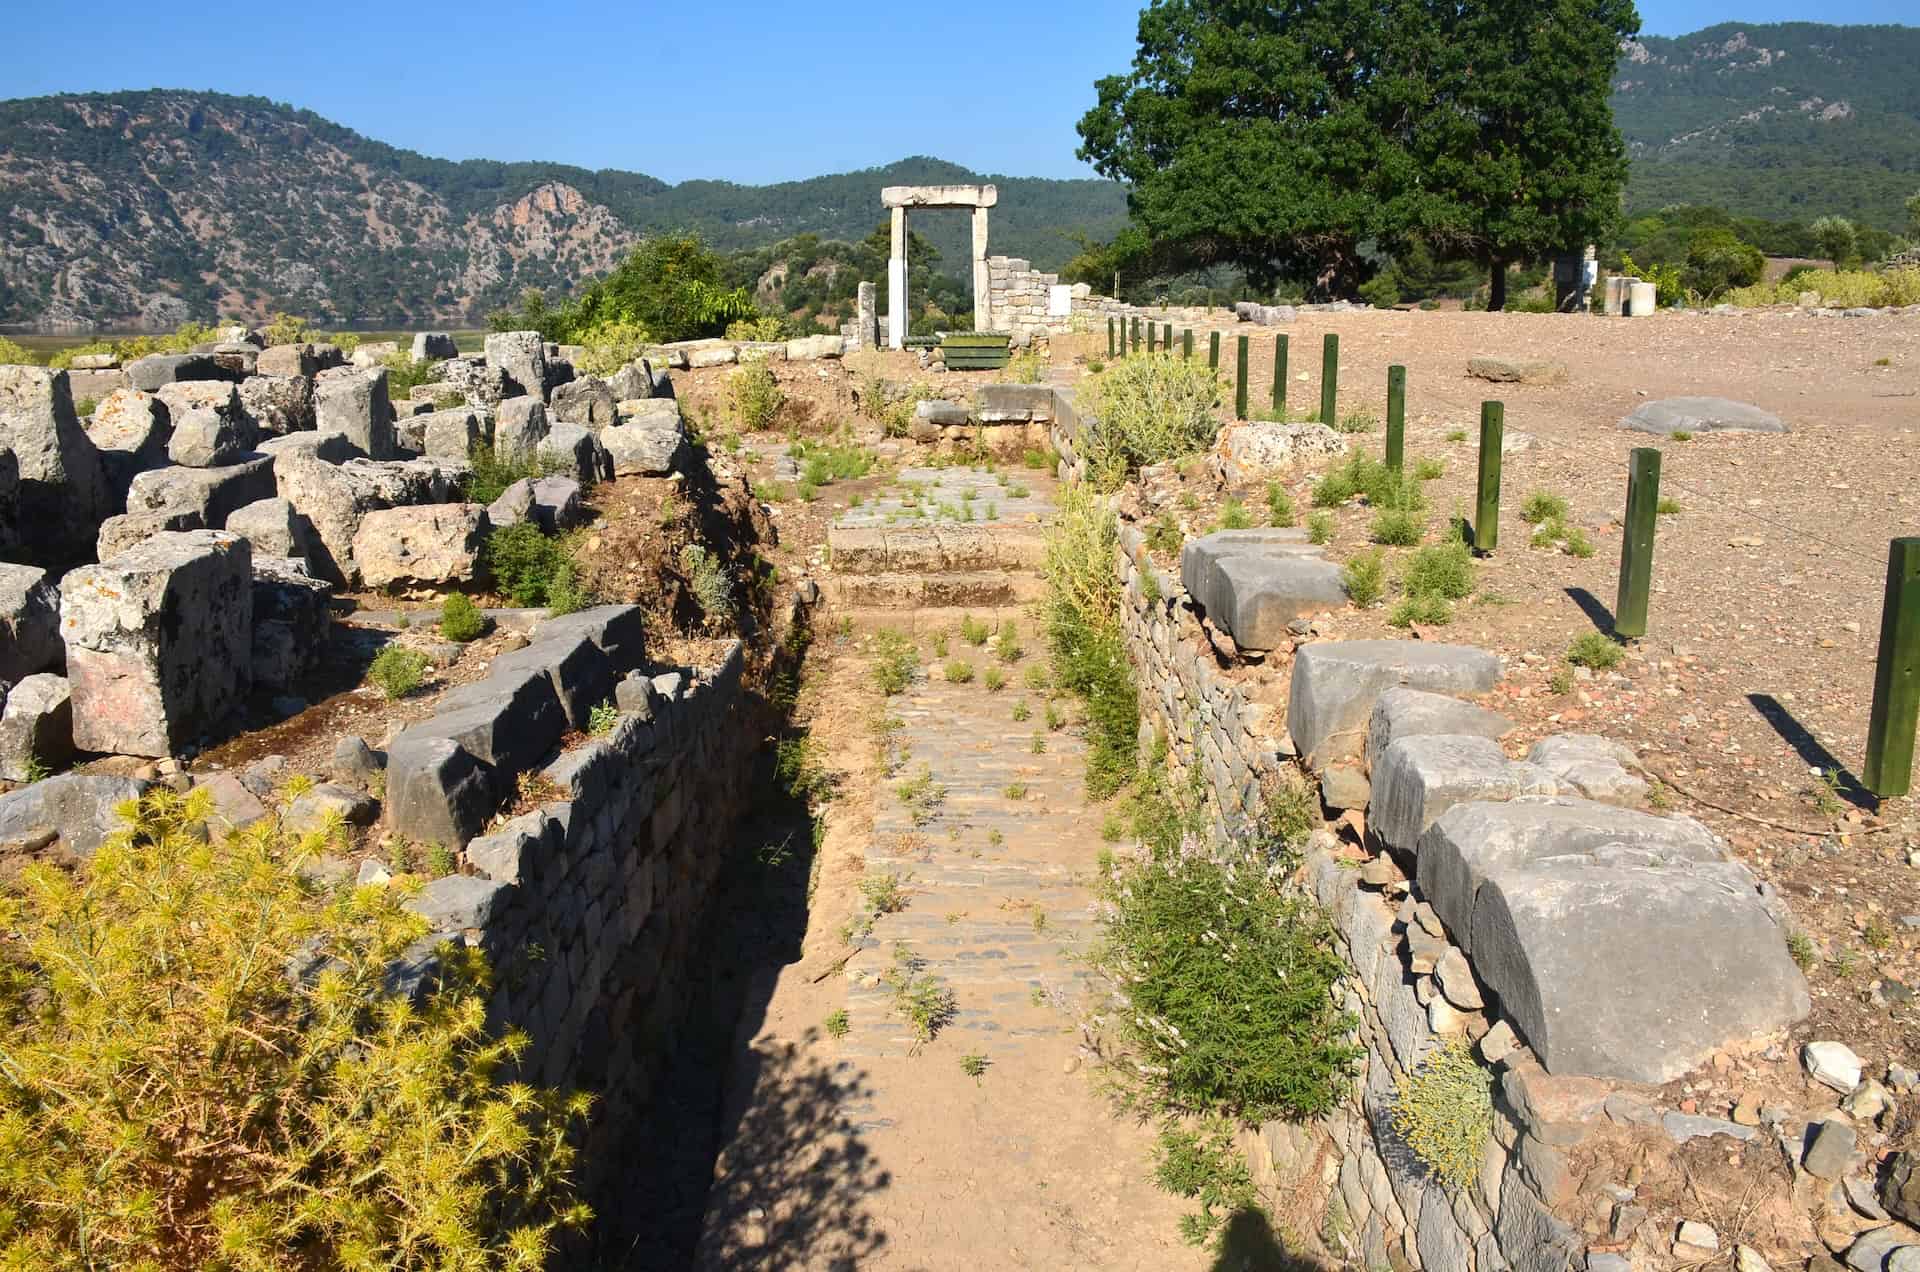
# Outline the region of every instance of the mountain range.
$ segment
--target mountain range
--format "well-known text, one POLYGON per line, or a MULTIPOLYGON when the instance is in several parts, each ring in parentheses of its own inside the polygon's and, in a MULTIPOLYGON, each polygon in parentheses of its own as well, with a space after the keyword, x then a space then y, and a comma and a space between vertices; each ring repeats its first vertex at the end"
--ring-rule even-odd
MULTIPOLYGON (((890 184, 997 184, 991 250, 1055 269, 1076 251, 1076 234, 1107 239, 1125 223, 1125 189, 1111 182, 987 176, 935 158, 917 157, 871 169, 761 187, 700 180, 672 185, 640 173, 552 164, 438 160, 375 141, 313 113, 259 98, 157 89, 0 101, 0 323, 78 329, 99 325, 167 326, 217 315, 261 317, 280 309, 336 324, 462 323, 534 286, 561 293, 610 268, 644 234, 693 228, 722 250, 764 246, 799 234, 858 241, 883 220, 878 188, 890 184)), ((1724 24, 1679 38, 1647 37, 1624 46, 1614 82, 1613 109, 1634 161, 1626 202, 1633 213, 1685 201, 1779 219, 1809 219, 1831 211, 1897 230, 1920 172, 1920 27, 1724 24)), ((956 274, 964 271, 969 233, 964 215, 935 213, 914 220, 956 274)))

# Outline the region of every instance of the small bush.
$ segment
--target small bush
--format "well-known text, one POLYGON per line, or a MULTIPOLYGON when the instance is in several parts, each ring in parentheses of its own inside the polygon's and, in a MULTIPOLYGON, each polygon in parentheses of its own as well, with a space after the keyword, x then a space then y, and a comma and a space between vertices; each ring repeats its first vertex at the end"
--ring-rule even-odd
POLYGON ((1184 1242, 1198 1247, 1215 1237, 1236 1214, 1258 1209, 1258 1193, 1245 1157, 1238 1149, 1232 1118, 1211 1117, 1192 1129, 1172 1121, 1160 1131, 1156 1149, 1155 1182, 1166 1192, 1199 1203, 1199 1212, 1181 1216, 1180 1231, 1184 1242))
POLYGON ((1350 414, 1340 419, 1333 426, 1336 431, 1343 434, 1358 434, 1371 433, 1378 425, 1378 421, 1372 416, 1363 412, 1350 414))
POLYGON ((1415 479, 1423 482, 1438 479, 1445 474, 1445 464, 1443 460, 1427 457, 1420 457, 1415 460, 1413 472, 1415 479))
POLYGON ((874 671, 875 682, 886 696, 901 694, 907 688, 919 666, 918 654, 910 638, 897 630, 887 629, 877 634, 876 641, 877 647, 874 671))
POLYGON ((1534 525, 1550 522, 1563 521, 1569 512, 1568 500, 1561 496, 1547 491, 1535 491, 1526 498, 1521 509, 1521 517, 1524 522, 1534 525))
POLYGON ((1130 357, 1113 365, 1089 382, 1084 451, 1095 485, 1102 490, 1114 490, 1137 468, 1203 450, 1212 445, 1221 425, 1214 412, 1221 398, 1218 376, 1201 362, 1165 354, 1130 357))
POLYGON ((367 681, 380 689, 389 701, 398 700, 414 690, 422 683, 430 661, 422 652, 391 644, 381 650, 372 661, 366 674, 367 681))
POLYGON ((963 660, 955 659, 945 663, 943 670, 943 677, 949 683, 959 684, 972 682, 975 672, 973 665, 963 660))
POLYGON ((730 341, 763 342, 785 341, 788 337, 788 324, 781 317, 772 315, 760 315, 755 317, 732 320, 725 329, 725 338, 730 341))
POLYGON ((1370 526, 1369 536, 1372 542, 1390 546, 1412 546, 1420 541, 1425 531, 1425 518, 1413 512, 1389 508, 1377 512, 1370 526))
POLYGON ((1284 487, 1278 481, 1269 483, 1266 489, 1266 497, 1269 525, 1276 527, 1292 527, 1296 521, 1296 512, 1292 499, 1284 487))
POLYGON ((1624 657, 1624 651, 1620 645, 1603 633, 1590 631, 1582 634, 1571 643, 1566 660, 1576 666, 1582 666, 1597 670, 1610 669, 1620 664, 1624 657))
MULTIPOLYGON (((1045 545, 1043 621, 1057 683, 1085 701, 1088 716, 1087 793, 1096 800, 1108 798, 1123 786, 1135 771, 1139 713, 1138 697, 1119 624, 1121 587, 1115 564, 1118 531, 1113 512, 1083 484, 1065 489, 1045 545)), ((1058 712, 1051 702, 1047 708, 1050 729, 1058 712)))
POLYGON ((967 644, 977 647, 985 645, 992 635, 992 629, 989 624, 966 613, 962 618, 958 630, 959 635, 967 644))
POLYGON ((1238 498, 1229 498, 1222 507, 1218 524, 1220 529, 1231 530, 1240 530, 1252 528, 1253 518, 1244 504, 1238 498))
POLYGON ((1595 547, 1583 530, 1577 527, 1569 528, 1564 538, 1564 549, 1568 555, 1583 559, 1592 557, 1595 553, 1595 547))
POLYGON ((742 426, 749 431, 763 431, 772 427, 787 398, 764 358, 751 358, 739 365, 729 378, 728 389, 733 408, 742 426))
POLYGON ((1655 514, 1661 516, 1676 515, 1682 511, 1682 507, 1677 500, 1667 497, 1661 497, 1658 501, 1655 514))
POLYGON ((407 887, 330 890, 304 871, 326 837, 294 838, 271 817, 240 833, 210 833, 211 794, 155 789, 119 811, 126 821, 79 873, 29 865, 8 905, 9 956, 0 985, 0 1054, 8 1057, 0 1110, 8 1151, 0 1165, 5 1261, 21 1268, 541 1267, 560 1229, 583 1227, 591 1215, 574 1200, 572 1132, 587 1112, 588 1098, 506 1080, 529 1044, 524 1032, 493 1033, 486 1018, 489 973, 480 950, 446 945, 420 1005, 394 998, 385 981, 392 964, 430 928, 403 908, 407 887))
POLYGON ((534 607, 549 605, 557 582, 566 583, 571 574, 572 563, 562 543, 547 536, 531 521, 524 521, 494 529, 487 540, 486 562, 495 585, 515 606, 534 607))
POLYGON ((890 992, 894 1011, 908 1024, 916 1040, 914 1049, 931 1041, 944 1026, 951 1021, 957 1009, 957 1002, 952 990, 936 976, 926 971, 926 964, 903 943, 895 943, 893 965, 881 978, 890 992))
POLYGON ((1377 550, 1356 554, 1345 563, 1342 574, 1349 597, 1355 605, 1365 609, 1379 600, 1385 589, 1385 569, 1383 553, 1377 550))
POLYGON ((521 479, 536 479, 558 471, 557 460, 536 455, 524 456, 500 456, 490 444, 482 442, 474 444, 468 455, 469 471, 463 483, 462 494, 464 502, 490 504, 498 499, 508 486, 521 479))
POLYGON ((478 638, 488 629, 489 621, 466 595, 454 592, 443 600, 439 626, 441 634, 447 640, 462 643, 466 643, 478 638))
POLYGON ((1390 1114, 1392 1124, 1422 1163, 1444 1184, 1455 1189, 1467 1188, 1476 1179, 1493 1126, 1491 1073, 1474 1059, 1469 1041, 1457 1034, 1398 1080, 1390 1114))
POLYGON ((1006 683, 1006 677, 1004 672, 1000 667, 989 665, 983 675, 983 685, 990 692, 998 692, 1004 688, 1006 683))
POLYGON ((599 737, 611 734, 618 724, 620 713, 614 701, 608 700, 594 706, 590 711, 588 734, 599 737))
POLYGON ((1422 548, 1408 560, 1402 579, 1403 586, 1410 595, 1430 595, 1453 600, 1462 599, 1471 594, 1475 585, 1476 568, 1471 551, 1462 539, 1454 538, 1445 542, 1422 548))
POLYGON ((719 557, 703 545, 689 544, 681 549, 679 563, 689 588, 701 610, 704 625, 711 631, 730 625, 734 620, 735 604, 733 583, 719 557))
POLYGON ((1398 628, 1407 628, 1416 624, 1423 626, 1443 626, 1450 623, 1453 615, 1452 606, 1444 597, 1430 594, 1404 596, 1390 612, 1387 620, 1390 626, 1398 628))
POLYGON ((1146 537, 1149 548, 1160 553, 1174 553, 1180 550, 1184 542, 1184 533, 1171 513, 1163 512, 1147 528, 1146 537))
MULTIPOLYGON (((0 336, 0 365, 12 365, 31 366, 38 365, 38 360, 30 351, 5 336, 0 336)), ((102 352, 109 351, 110 347, 101 348, 102 352)))
POLYGON ((606 320, 575 333, 573 342, 584 347, 574 360, 575 371, 582 374, 600 376, 612 375, 642 356, 644 348, 654 342, 651 334, 644 325, 632 319, 606 320))
POLYGON ((1013 383, 1028 384, 1038 384, 1044 380, 1046 373, 1046 361, 1042 357, 1037 347, 1030 346, 1027 350, 1011 358, 1007 367, 1007 376, 1013 383))
POLYGON ((1315 512, 1308 517, 1308 535, 1310 543, 1317 545, 1325 545, 1331 541, 1334 529, 1332 519, 1329 515, 1323 512, 1315 512))
POLYGON ((1006 620, 1002 624, 993 642, 994 654, 1003 662, 1011 664, 1017 662, 1024 656, 1025 650, 1019 638, 1017 625, 1011 620, 1006 620))
POLYGON ((823 1027, 829 1036, 837 1040, 847 1036, 851 1028, 849 1014, 846 1009, 842 1008, 829 1013, 823 1020, 823 1027))

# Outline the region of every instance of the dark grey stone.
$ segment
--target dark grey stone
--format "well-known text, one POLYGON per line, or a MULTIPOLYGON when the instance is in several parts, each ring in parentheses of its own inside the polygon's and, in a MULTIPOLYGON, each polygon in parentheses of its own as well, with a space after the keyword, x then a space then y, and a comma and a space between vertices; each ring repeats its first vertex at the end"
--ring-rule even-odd
POLYGON ((511 903, 515 890, 512 884, 453 873, 431 881, 403 904, 405 908, 426 918, 437 931, 485 928, 493 917, 511 903))
POLYGON ((1373 768, 1369 828, 1386 844, 1403 852, 1414 852, 1422 832, 1447 808, 1471 801, 1499 801, 1522 795, 1552 795, 1558 793, 1557 779, 1545 769, 1508 759, 1497 742, 1483 736, 1421 735, 1401 738, 1390 745, 1373 768))
POLYGON ((1181 556, 1182 584, 1215 625, 1228 632, 1240 646, 1255 650, 1271 649, 1289 639, 1288 623, 1299 617, 1347 604, 1342 568, 1321 558, 1317 549, 1305 544, 1304 532, 1287 529, 1220 531, 1185 543, 1181 556))
POLYGON ((1478 694, 1490 690, 1502 674, 1499 657, 1472 647, 1411 640, 1362 640, 1308 644, 1297 652, 1291 677, 1288 716, 1289 733, 1300 753, 1319 765, 1361 752, 1366 736, 1366 726, 1380 693, 1397 685, 1450 694, 1478 694))
POLYGON ((547 676, 569 724, 576 729, 586 729, 593 708, 613 699, 614 675, 611 659, 584 632, 571 635, 560 634, 533 642, 526 648, 496 657, 490 669, 488 680, 527 672, 547 676))
POLYGON ((386 817, 394 831, 415 840, 458 848, 479 833, 498 805, 494 772, 448 736, 430 733, 417 726, 402 732, 388 748, 386 817))
POLYGON ((1376 702, 1369 723, 1366 754, 1370 766, 1378 765, 1389 745, 1399 738, 1437 734, 1499 738, 1514 727, 1512 721, 1494 712, 1449 696, 1403 687, 1395 687, 1385 690, 1376 702))
POLYGON ((45 779, 0 797, 0 845, 57 839, 70 851, 83 858, 91 857, 102 842, 124 825, 113 811, 116 805, 141 796, 149 784, 131 778, 66 774, 45 779))
POLYGON ((605 605, 542 620, 533 630, 532 641, 540 642, 584 634, 606 653, 617 670, 627 670, 639 665, 645 657, 645 617, 640 607, 628 605, 605 605))
POLYGON ((125 368, 133 388, 152 393, 167 384, 186 381, 237 380, 239 376, 220 367, 210 356, 198 354, 155 354, 135 360, 125 368))

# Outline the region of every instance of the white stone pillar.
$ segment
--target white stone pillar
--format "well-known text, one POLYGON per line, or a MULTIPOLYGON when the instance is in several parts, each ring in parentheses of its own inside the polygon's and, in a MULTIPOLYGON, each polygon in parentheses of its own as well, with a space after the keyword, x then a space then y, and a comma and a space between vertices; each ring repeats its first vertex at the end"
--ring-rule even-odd
POLYGON ((972 212, 972 277, 974 301, 974 329, 983 333, 992 329, 990 274, 988 263, 988 207, 978 205, 972 212))
POLYGON ((907 281, 907 231, 906 208, 894 206, 891 217, 891 250, 888 273, 888 346, 895 349, 903 349, 908 330, 907 315, 908 304, 907 281))

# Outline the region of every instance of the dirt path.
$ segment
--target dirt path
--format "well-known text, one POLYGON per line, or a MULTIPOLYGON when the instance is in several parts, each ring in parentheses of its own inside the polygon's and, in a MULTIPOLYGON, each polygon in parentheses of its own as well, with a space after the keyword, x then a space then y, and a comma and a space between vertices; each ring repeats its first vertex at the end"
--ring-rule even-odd
MULTIPOLYGON (((959 641, 903 694, 886 700, 898 769, 884 773, 868 723, 882 705, 868 662, 847 637, 827 642, 825 677, 813 685, 813 734, 847 782, 831 806, 804 956, 762 989, 743 1029, 742 1055, 707 1213, 702 1268, 1031 1268, 1202 1269, 1211 1259, 1178 1241, 1179 1202, 1152 1185, 1152 1129, 1116 1117, 1090 1070, 1077 1021, 1089 975, 1077 957, 1095 935, 1088 882, 1097 865, 1102 812, 1081 795, 1082 744, 1067 730, 1048 730, 1044 698, 1022 682, 1037 652, 1004 669, 1009 683, 996 692, 984 684, 994 654, 959 641), (919 974, 952 994, 953 1015, 928 1042, 917 1039, 884 979, 901 945, 923 962, 919 974), (850 950, 841 927, 862 905, 858 882, 893 873, 903 882, 905 907, 879 916, 843 971, 833 967, 850 950), (971 683, 950 683, 939 672, 955 658, 976 668, 971 683), (825 1022, 844 1010, 845 1036, 833 1038, 825 1022), (969 1055, 985 1062, 976 1078, 962 1066, 969 1055), (1013 719, 1022 700, 1032 716, 1013 719)), ((924 634, 942 625, 924 611, 916 624, 924 634)))

